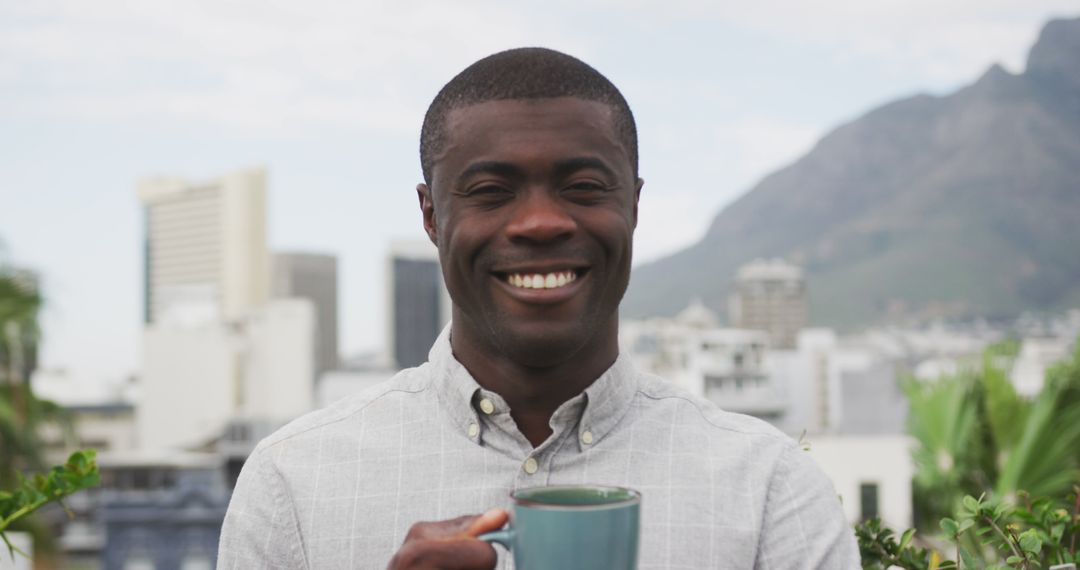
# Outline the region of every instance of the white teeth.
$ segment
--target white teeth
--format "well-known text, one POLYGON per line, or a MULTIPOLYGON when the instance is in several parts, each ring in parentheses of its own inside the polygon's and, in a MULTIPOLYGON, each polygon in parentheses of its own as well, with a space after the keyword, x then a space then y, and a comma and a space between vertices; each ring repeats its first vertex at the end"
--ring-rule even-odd
POLYGON ((552 289, 562 287, 576 280, 576 273, 572 270, 558 272, 553 272, 546 275, 536 274, 509 274, 506 281, 511 285, 515 287, 530 289, 552 289))

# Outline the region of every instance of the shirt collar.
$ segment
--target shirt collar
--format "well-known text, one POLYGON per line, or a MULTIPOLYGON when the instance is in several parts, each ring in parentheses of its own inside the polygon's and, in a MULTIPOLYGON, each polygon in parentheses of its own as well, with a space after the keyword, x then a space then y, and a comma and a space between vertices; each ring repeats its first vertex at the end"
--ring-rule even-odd
MULTIPOLYGON (((429 362, 433 369, 434 387, 438 394, 441 405, 456 427, 466 433, 470 433, 470 425, 476 425, 478 430, 480 423, 476 408, 472 404, 481 388, 468 371, 454 358, 449 340, 451 325, 447 324, 435 341, 429 353, 429 362)), ((478 435, 470 438, 476 441, 480 441, 478 435)))
MULTIPOLYGON (((577 427, 578 444, 582 450, 596 445, 614 428, 626 413, 637 390, 638 376, 628 356, 620 353, 615 362, 585 390, 582 397, 576 397, 567 402, 556 411, 555 417, 562 421, 577 421, 578 417, 562 417, 568 413, 580 417, 577 427)), ((507 411, 507 406, 499 395, 483 389, 459 361, 453 355, 450 339, 450 327, 449 323, 435 341, 429 353, 429 362, 433 367, 435 387, 443 407, 453 423, 467 434, 472 424, 480 425, 478 408, 482 398, 489 398, 500 411, 507 411)), ((482 440, 479 436, 471 439, 478 442, 482 440)))

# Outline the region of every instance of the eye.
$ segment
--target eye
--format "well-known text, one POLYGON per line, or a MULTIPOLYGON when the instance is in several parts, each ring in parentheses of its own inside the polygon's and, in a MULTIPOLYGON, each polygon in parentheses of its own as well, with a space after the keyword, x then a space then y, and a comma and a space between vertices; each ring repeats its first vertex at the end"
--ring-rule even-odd
POLYGON ((505 187, 493 184, 485 184, 469 189, 465 194, 469 196, 493 196, 503 194, 509 194, 512 192, 505 187))
POLYGON ((504 185, 493 183, 481 183, 457 193, 469 203, 483 207, 491 207, 500 205, 511 200, 514 196, 514 191, 504 185))
POLYGON ((606 185, 595 181, 580 181, 572 183, 568 188, 569 190, 590 191, 605 191, 608 189, 606 185))
POLYGON ((587 179, 570 182, 565 188, 564 193, 569 199, 580 202, 591 203, 602 199, 613 188, 599 180, 587 179))

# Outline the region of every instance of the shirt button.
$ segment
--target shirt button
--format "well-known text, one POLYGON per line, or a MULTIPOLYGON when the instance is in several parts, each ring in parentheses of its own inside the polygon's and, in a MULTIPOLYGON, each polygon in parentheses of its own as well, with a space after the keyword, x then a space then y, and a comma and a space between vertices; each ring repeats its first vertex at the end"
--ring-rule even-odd
POLYGON ((495 408, 493 403, 489 399, 485 398, 480 401, 480 407, 482 412, 489 415, 493 413, 495 408))
POLYGON ((476 438, 479 433, 479 428, 478 424, 474 423, 470 423, 468 430, 468 436, 471 438, 476 438))
POLYGON ((588 445, 593 443, 594 439, 593 434, 589 431, 584 431, 581 436, 581 440, 584 444, 588 445))
POLYGON ((538 463, 534 458, 530 457, 525 462, 523 466, 524 471, 528 474, 533 474, 537 472, 538 468, 538 463))

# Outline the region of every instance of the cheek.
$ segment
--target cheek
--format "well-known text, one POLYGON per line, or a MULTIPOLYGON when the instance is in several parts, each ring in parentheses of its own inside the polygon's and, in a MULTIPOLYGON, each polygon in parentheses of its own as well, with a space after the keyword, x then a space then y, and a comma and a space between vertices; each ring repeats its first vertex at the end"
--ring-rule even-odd
MULTIPOLYGON (((486 264, 483 260, 493 241, 493 236, 478 220, 470 219, 467 223, 457 224, 453 223, 446 225, 441 233, 440 249, 448 252, 442 259, 444 270, 447 276, 460 284, 459 288, 474 289, 469 286, 482 277, 481 273, 486 264)), ((464 295, 470 291, 462 291, 464 295)))
POLYGON ((613 256, 629 255, 632 248, 634 229, 633 220, 620 213, 595 219, 592 224, 592 233, 599 243, 613 256))

